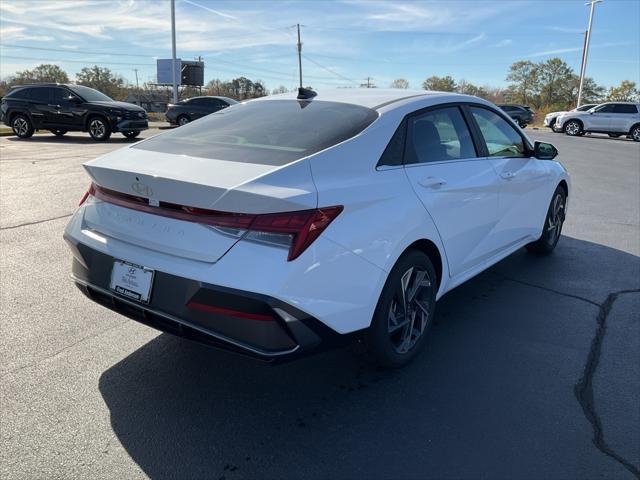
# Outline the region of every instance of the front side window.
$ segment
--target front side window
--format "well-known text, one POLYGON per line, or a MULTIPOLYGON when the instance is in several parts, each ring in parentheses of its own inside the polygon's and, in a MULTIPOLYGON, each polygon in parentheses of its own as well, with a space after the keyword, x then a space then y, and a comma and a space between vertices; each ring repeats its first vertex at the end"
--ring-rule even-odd
POLYGON ((408 122, 409 135, 405 159, 406 163, 427 163, 460 159, 473 158, 477 156, 469 130, 460 110, 458 107, 446 107, 421 114, 410 118, 408 122))
POLYGON ((342 142, 360 133, 379 116, 374 110, 357 105, 325 101, 259 100, 234 105, 211 114, 198 121, 141 142, 132 148, 238 162, 281 166, 342 142))
POLYGON ((638 112, 636 106, 631 104, 615 104, 614 109, 614 113, 631 114, 639 113, 638 112))
POLYGON ((53 97, 52 102, 57 105, 69 104, 70 98, 75 97, 71 92, 63 88, 53 88, 53 97))
POLYGON ((493 111, 484 108, 474 107, 470 107, 473 116, 476 121, 484 139, 490 156, 501 157, 523 157, 527 156, 527 148, 521 135, 505 120, 493 111))

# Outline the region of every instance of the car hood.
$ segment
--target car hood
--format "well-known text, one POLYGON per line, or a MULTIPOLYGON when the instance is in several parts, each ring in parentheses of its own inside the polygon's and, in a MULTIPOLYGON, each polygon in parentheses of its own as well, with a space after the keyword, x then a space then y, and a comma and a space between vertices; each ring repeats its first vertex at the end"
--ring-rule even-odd
POLYGON ((550 112, 545 116, 558 116, 568 112, 564 111, 557 111, 555 112, 550 112))
POLYGON ((140 112, 146 111, 141 107, 131 103, 126 102, 114 101, 91 101, 86 104, 101 106, 114 109, 131 111, 140 112))

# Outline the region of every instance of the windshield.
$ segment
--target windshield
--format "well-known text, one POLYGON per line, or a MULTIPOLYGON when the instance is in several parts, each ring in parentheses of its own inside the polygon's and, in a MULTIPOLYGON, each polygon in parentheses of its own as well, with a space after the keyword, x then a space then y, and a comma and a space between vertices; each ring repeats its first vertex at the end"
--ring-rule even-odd
POLYGON ((281 166, 339 143, 358 134, 377 118, 377 113, 371 109, 351 104, 319 101, 267 100, 237 104, 184 126, 142 142, 132 148, 239 162, 281 166))
POLYGON ((113 101, 110 97, 94 89, 85 86, 77 85, 73 85, 68 87, 86 101, 113 101))

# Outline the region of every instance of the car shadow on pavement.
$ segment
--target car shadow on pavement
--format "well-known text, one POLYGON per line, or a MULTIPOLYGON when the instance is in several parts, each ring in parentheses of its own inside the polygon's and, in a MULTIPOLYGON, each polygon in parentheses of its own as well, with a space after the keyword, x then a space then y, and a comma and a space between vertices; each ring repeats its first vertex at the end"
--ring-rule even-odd
MULTIPOLYGON (((640 258, 632 254, 564 236, 554 254, 543 258, 520 251, 443 297, 424 352, 402 370, 383 370, 372 366, 347 348, 272 367, 162 334, 104 372, 98 386, 110 413, 113 432, 132 458, 150 478, 195 478, 563 478, 622 477, 630 472, 594 447, 593 430, 574 391, 592 351, 602 304, 612 291, 639 289, 640 258)), ((629 412, 624 412, 628 427, 612 434, 603 418, 605 438, 635 445, 638 441, 629 412)), ((629 380, 625 376, 606 380, 615 387, 629 380)))
POLYGON ((38 134, 26 139, 22 139, 16 136, 12 136, 6 137, 8 141, 15 142, 40 143, 80 144, 93 144, 97 145, 102 144, 116 144, 120 143, 125 144, 132 143, 141 140, 141 138, 129 139, 123 136, 116 134, 106 141, 98 141, 94 140, 87 134, 86 136, 74 135, 66 135, 62 137, 58 137, 52 134, 51 135, 43 134, 42 135, 38 134))

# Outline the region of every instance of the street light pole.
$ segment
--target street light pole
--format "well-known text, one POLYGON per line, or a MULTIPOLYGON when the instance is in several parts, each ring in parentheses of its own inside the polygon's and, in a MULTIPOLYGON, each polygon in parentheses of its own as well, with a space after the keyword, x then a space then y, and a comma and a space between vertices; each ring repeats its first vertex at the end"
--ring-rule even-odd
POLYGON ((301 39, 300 34, 300 24, 297 24, 297 48, 298 52, 299 74, 299 88, 301 89, 303 88, 302 71, 301 55, 302 47, 301 39))
POLYGON ((175 0, 171 0, 171 20, 172 42, 172 73, 173 95, 173 102, 174 104, 178 102, 178 88, 176 74, 176 44, 175 21, 175 0))
POLYGON ((604 0, 592 0, 589 2, 585 3, 585 5, 590 5, 590 11, 588 29, 586 34, 586 38, 584 46, 583 53, 579 86, 578 98, 577 103, 577 107, 581 107, 584 80, 586 73, 587 59, 589 47, 595 4, 602 2, 604 0))

